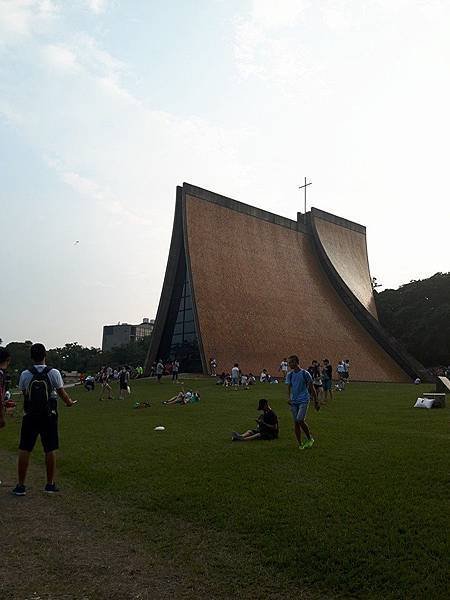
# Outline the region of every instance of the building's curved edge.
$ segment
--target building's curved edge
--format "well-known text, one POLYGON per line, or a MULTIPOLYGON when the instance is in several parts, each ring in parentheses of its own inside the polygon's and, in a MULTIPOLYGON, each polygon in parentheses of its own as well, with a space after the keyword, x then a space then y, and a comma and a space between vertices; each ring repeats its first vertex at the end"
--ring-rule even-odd
POLYGON ((170 247, 164 280, 153 331, 144 367, 144 375, 149 376, 152 364, 160 357, 157 356, 161 343, 170 305, 176 277, 180 254, 183 249, 183 228, 182 205, 182 187, 177 187, 174 219, 170 247))
POLYGON ((424 381, 432 382, 425 368, 414 358, 405 351, 396 339, 389 335, 358 299, 344 281, 334 266, 321 241, 315 222, 315 217, 322 218, 326 215, 327 219, 337 224, 341 224, 340 221, 345 221, 346 225, 350 224, 356 226, 355 230, 365 234, 364 227, 326 213, 312 207, 311 211, 310 226, 315 246, 319 259, 330 281, 345 304, 367 331, 377 342, 405 372, 411 378, 419 377, 424 381))
POLYGON ((310 211, 317 217, 343 227, 357 232, 366 235, 366 227, 360 224, 327 212, 317 208, 313 207, 310 211))
POLYGON ((360 225, 314 208, 314 223, 323 246, 329 258, 340 276, 352 292, 369 312, 378 320, 378 316, 374 297, 368 257, 366 228, 360 225))
POLYGON ((308 228, 304 225, 303 221, 296 221, 247 204, 202 188, 193 185, 188 183, 184 182, 183 187, 185 194, 191 195, 202 200, 213 203, 226 208, 284 227, 289 229, 301 231, 304 233, 309 233, 308 228))
POLYGON ((184 249, 186 261, 186 266, 191 288, 192 304, 195 327, 197 334, 197 338, 200 356, 202 364, 203 373, 208 375, 209 369, 209 365, 206 360, 199 322, 196 299, 196 293, 194 280, 192 276, 191 260, 190 257, 189 246, 186 211, 187 211, 187 205, 186 194, 191 193, 189 189, 185 189, 186 184, 183 184, 182 195, 182 225, 184 245, 184 249))

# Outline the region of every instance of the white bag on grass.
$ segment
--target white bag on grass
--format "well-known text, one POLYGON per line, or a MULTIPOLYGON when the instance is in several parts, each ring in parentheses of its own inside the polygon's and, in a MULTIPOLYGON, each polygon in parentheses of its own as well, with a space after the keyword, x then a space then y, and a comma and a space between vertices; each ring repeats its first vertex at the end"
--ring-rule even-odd
POLYGON ((414 406, 416 408, 423 408, 432 409, 434 400, 432 399, 423 398, 419 397, 416 402, 414 406))

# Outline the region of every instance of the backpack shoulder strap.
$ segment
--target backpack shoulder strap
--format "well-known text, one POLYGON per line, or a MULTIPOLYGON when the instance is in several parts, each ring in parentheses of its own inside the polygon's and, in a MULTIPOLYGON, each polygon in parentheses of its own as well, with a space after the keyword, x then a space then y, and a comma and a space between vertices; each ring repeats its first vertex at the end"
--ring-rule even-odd
POLYGON ((33 376, 33 377, 39 374, 39 371, 34 367, 36 366, 31 366, 28 370, 33 376))

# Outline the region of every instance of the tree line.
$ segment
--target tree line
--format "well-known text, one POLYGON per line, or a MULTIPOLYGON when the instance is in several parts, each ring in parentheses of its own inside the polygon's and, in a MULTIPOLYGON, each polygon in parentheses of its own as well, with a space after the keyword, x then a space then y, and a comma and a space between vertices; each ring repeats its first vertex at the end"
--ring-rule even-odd
POLYGON ((450 273, 443 273, 439 272, 429 278, 421 280, 415 280, 401 286, 397 290, 389 289, 375 294, 380 323, 388 332, 402 343, 409 353, 422 363, 426 367, 448 366, 450 362, 450 273))
MULTIPOLYGON (((62 371, 68 372, 77 371, 85 373, 97 373, 101 367, 106 365, 115 366, 127 365, 132 367, 143 366, 150 342, 151 336, 119 347, 106 352, 94 347, 84 347, 76 342, 64 344, 64 346, 47 350, 47 364, 62 371)), ((28 340, 24 342, 11 342, 6 346, 10 353, 12 358, 10 370, 14 373, 19 373, 30 366, 30 348, 33 342, 28 340)))

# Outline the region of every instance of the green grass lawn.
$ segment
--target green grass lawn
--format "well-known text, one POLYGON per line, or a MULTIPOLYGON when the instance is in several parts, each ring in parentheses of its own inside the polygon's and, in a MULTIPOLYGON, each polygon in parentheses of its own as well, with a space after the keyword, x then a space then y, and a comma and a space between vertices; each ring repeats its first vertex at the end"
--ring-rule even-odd
MULTIPOLYGON (((420 391, 431 386, 353 383, 317 414, 311 409, 307 417, 317 444, 310 450, 300 452, 295 444, 284 385, 259 385, 249 391, 229 392, 207 380, 193 382, 203 395, 200 404, 185 406, 164 406, 160 404, 178 388, 166 380, 160 385, 147 381, 133 382, 131 399, 98 402, 98 394, 76 389, 71 393, 80 403, 71 409, 60 406, 61 448, 59 466, 61 486, 97 498, 111 515, 111 528, 131 535, 164 559, 182 563, 193 576, 208 577, 221 594, 238 595, 240 590, 256 590, 254 597, 266 598, 271 594, 292 598, 292 590, 303 589, 313 597, 378 598, 445 598, 448 591, 449 473, 449 409, 432 411, 411 408, 420 391), (257 400, 266 396, 280 418, 280 439, 271 442, 231 443, 231 431, 254 427, 257 400), (151 400, 152 408, 133 410, 135 400, 151 400), (152 430, 158 424, 167 427, 163 433, 152 430)), ((17 444, 18 423, 3 430, 1 444, 14 452, 17 444)))

